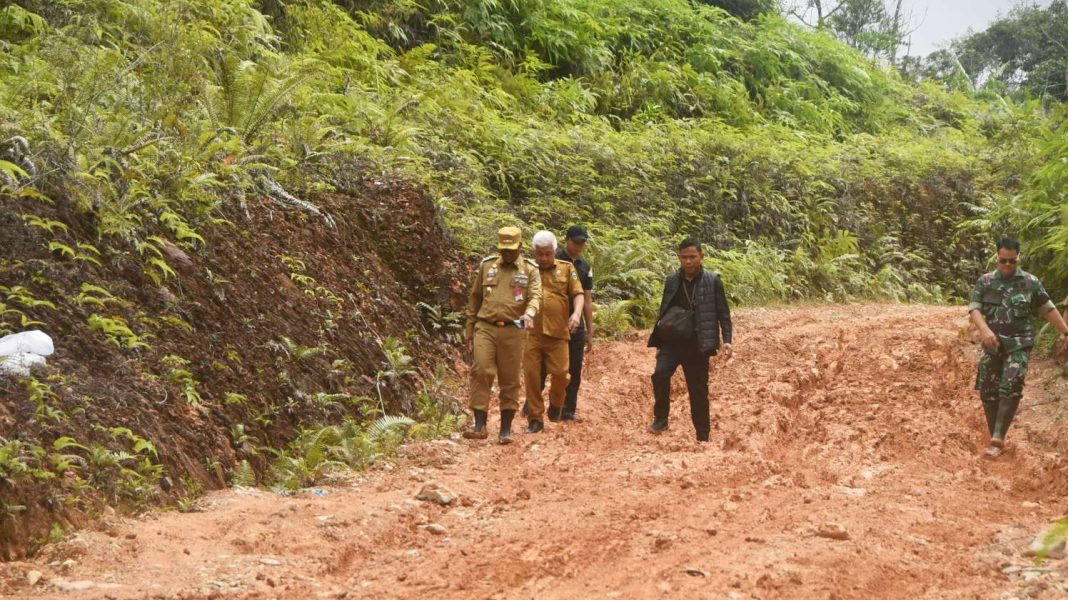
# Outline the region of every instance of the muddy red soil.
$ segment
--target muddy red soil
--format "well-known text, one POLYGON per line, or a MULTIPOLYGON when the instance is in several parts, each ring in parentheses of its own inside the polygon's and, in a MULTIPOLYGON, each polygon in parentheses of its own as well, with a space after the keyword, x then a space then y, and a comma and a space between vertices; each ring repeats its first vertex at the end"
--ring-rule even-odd
POLYGON ((1061 397, 1066 385, 1054 365, 1036 364, 1006 457, 984 461, 985 427, 972 384, 978 348, 967 336, 961 307, 857 305, 745 310, 736 315, 736 357, 716 364, 712 376, 713 442, 695 443, 680 372, 676 377, 670 431, 657 437, 643 431, 650 418, 652 353, 641 339, 598 345, 591 356, 580 406, 583 423, 549 425, 544 434, 520 434, 515 445, 449 440, 408 446, 398 462, 288 497, 248 488, 211 493, 200 501, 200 513, 171 512, 137 519, 111 517, 99 527, 45 549, 33 562, 8 563, 0 571, 6 595, 75 598, 596 598, 940 598, 1061 597, 1068 593, 1065 561, 1049 561, 1039 568, 1022 554, 1035 534, 1067 510, 1061 397), (438 483, 459 496, 449 507, 415 499, 423 484, 438 483))

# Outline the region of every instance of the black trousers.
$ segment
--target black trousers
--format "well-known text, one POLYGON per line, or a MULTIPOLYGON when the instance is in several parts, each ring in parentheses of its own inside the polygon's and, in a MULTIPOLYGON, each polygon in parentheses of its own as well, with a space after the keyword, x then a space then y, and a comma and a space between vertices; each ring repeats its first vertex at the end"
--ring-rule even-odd
POLYGON ((682 366, 689 395, 691 418, 699 440, 707 440, 710 432, 710 412, 708 394, 709 366, 708 355, 699 351, 695 343, 683 345, 665 345, 658 350, 652 380, 655 401, 654 408, 654 418, 658 420, 667 419, 670 413, 671 393, 671 380, 678 367, 682 366))
POLYGON ((578 394, 581 383, 586 339, 587 334, 585 328, 581 328, 572 334, 569 344, 569 366, 570 380, 567 390, 564 408, 564 413, 574 414, 576 411, 578 394))

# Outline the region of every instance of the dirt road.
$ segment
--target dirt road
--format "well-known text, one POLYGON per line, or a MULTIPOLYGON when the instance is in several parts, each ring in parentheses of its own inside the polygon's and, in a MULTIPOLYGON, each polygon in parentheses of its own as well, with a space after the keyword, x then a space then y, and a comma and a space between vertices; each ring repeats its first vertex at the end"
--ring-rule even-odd
POLYGON ((713 443, 695 443, 680 372, 676 377, 671 430, 658 437, 643 432, 650 418, 652 353, 642 339, 601 345, 592 354, 581 404, 582 424, 555 424, 506 448, 488 442, 444 441, 410 446, 398 463, 329 487, 285 497, 257 490, 233 490, 204 497, 201 512, 164 514, 141 520, 113 518, 97 532, 85 532, 44 552, 35 562, 3 565, 0 575, 8 595, 74 598, 193 597, 286 598, 865 598, 1056 597, 1068 594, 1065 561, 1050 561, 1037 571, 1022 553, 1036 533, 1068 510, 1064 440, 1056 440, 1063 382, 1047 364, 1034 367, 1024 407, 1011 434, 1009 454, 994 463, 980 458, 985 439, 980 406, 972 388, 977 348, 964 336, 962 308, 869 305, 746 310, 736 315, 736 358, 713 371, 713 443), (459 495, 450 507, 415 499, 421 487, 432 481, 459 495))

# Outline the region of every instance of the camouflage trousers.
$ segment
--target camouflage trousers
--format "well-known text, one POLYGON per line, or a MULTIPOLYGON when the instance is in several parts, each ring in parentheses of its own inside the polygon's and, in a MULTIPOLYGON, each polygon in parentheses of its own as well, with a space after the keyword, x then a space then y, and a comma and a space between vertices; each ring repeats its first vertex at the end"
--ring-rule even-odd
POLYGON ((975 387, 980 393, 980 397, 984 403, 996 404, 1003 400, 1018 401, 1022 396, 1025 380, 1029 365, 1030 347, 1026 347, 1007 352, 1000 348, 994 353, 985 351, 979 362, 978 371, 975 387))

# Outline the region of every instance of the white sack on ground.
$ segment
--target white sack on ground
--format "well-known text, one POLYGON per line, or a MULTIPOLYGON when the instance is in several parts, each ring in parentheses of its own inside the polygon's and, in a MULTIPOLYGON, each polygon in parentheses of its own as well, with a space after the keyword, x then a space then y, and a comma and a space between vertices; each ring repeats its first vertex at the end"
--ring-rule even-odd
POLYGON ((21 377, 27 377, 33 367, 46 364, 45 357, 54 353, 54 345, 50 336, 38 330, 32 330, 13 334, 0 338, 0 374, 14 374, 21 377))
POLYGON ((54 346, 51 337, 39 330, 32 330, 8 335, 0 338, 0 356, 10 356, 22 353, 29 353, 44 356, 48 356, 54 353, 54 346))

